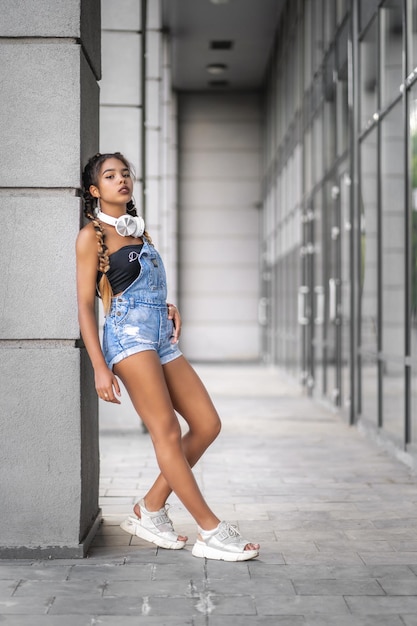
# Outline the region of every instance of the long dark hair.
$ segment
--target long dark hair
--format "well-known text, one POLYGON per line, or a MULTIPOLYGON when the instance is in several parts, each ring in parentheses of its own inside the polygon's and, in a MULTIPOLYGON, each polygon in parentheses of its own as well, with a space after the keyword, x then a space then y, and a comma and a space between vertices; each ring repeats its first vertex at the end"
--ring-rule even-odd
MULTIPOLYGON (((96 232, 98 251, 98 271, 102 274, 98 283, 98 290, 103 302, 104 310, 106 314, 110 309, 113 294, 110 283, 106 275, 109 269, 109 259, 108 250, 105 241, 105 235, 103 227, 100 221, 96 218, 95 211, 99 200, 90 193, 90 185, 98 186, 99 176, 102 164, 108 159, 115 158, 122 162, 134 178, 134 172, 132 167, 128 160, 119 152, 102 154, 98 153, 90 158, 84 169, 82 177, 83 189, 84 213, 86 217, 92 222, 96 232)), ((133 216, 137 216, 136 206, 133 200, 130 200, 126 206, 127 213, 133 216)), ((152 241, 145 230, 144 236, 150 241, 152 241)))

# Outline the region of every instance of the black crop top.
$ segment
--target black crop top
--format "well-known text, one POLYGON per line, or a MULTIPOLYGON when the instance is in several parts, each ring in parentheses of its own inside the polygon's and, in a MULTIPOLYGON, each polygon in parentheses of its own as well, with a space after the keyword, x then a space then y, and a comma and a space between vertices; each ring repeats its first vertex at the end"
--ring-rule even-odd
MULTIPOLYGON (((117 294, 123 291, 139 276, 141 269, 139 257, 143 244, 131 244, 123 247, 109 255, 109 269, 106 275, 112 288, 113 294, 117 294)), ((102 272, 98 272, 97 279, 97 285, 102 275, 102 272)))

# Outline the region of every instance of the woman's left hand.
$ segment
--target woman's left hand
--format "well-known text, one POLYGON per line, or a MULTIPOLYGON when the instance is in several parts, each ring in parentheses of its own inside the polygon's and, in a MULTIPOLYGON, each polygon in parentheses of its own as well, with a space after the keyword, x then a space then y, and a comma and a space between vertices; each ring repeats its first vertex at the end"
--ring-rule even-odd
POLYGON ((181 317, 177 308, 174 304, 167 303, 168 313, 168 319, 173 320, 174 330, 172 338, 170 343, 177 343, 179 339, 181 332, 181 317))

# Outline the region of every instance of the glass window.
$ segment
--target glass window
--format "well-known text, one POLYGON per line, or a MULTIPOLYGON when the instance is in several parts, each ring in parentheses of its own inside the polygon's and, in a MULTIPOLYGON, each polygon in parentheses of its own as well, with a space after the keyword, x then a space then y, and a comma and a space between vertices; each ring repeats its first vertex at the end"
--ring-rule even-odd
POLYGON ((360 29, 361 31, 365 28, 372 17, 376 13, 379 1, 380 0, 360 0, 359 18, 360 22, 360 29))
POLYGON ((380 12, 381 28, 381 103, 383 108, 392 101, 399 93, 399 88, 403 80, 402 55, 403 36, 402 27, 402 0, 388 0, 384 4, 380 12))
POLYGON ((360 43, 360 102, 361 128, 365 127, 374 114, 378 109, 378 78, 377 55, 377 21, 375 20, 360 43))
POLYGON ((378 409, 378 371, 377 364, 378 342, 378 216, 377 193, 378 152, 377 129, 370 132, 362 143, 360 149, 361 173, 360 183, 361 189, 361 219, 360 223, 361 239, 361 335, 360 339, 361 351, 361 364, 362 414, 377 425, 378 409))
POLYGON ((383 425, 385 429, 402 438, 404 429, 404 361, 405 295, 405 259, 404 252, 405 246, 404 233, 405 225, 404 190, 405 186, 404 167, 403 105, 400 101, 381 122, 381 180, 382 256, 382 351, 384 356, 383 377, 383 425))
POLYGON ((335 118, 336 120, 335 112, 336 108, 334 99, 333 101, 326 101, 324 104, 324 136, 323 140, 324 158, 324 167, 326 171, 330 170, 334 164, 336 156, 336 131, 335 118))
POLYGON ((313 47, 310 53, 312 57, 313 65, 313 76, 318 71, 323 57, 323 15, 322 0, 309 0, 313 6, 312 18, 313 34, 313 47))
POLYGON ((343 20, 347 12, 349 4, 349 0, 336 0, 337 10, 337 25, 339 25, 343 20))
POLYGON ((308 88, 311 82, 312 76, 312 39, 311 35, 312 27, 311 8, 311 4, 310 0, 305 0, 304 5, 303 17, 304 21, 304 31, 303 40, 304 44, 303 48, 304 54, 304 89, 308 88))
POLYGON ((322 111, 314 118, 312 130, 313 132, 313 141, 311 158, 313 163, 313 183, 319 183, 323 177, 324 171, 323 139, 323 116, 322 111))
POLYGON ((334 0, 324 0, 323 12, 324 20, 324 51, 327 50, 334 37, 336 29, 336 4, 334 0))
POLYGON ((407 16, 408 27, 409 33, 411 30, 411 34, 409 36, 409 56, 408 61, 407 74, 411 73, 413 69, 417 67, 417 0, 412 0, 412 2, 406 4, 409 8, 409 12, 407 16))
POLYGON ((408 44, 407 75, 411 73, 416 66, 417 68, 417 0, 412 0, 409 2, 407 2, 407 22, 408 44))
POLYGON ((337 117, 336 126, 337 155, 340 156, 348 149, 349 129, 349 113, 348 90, 348 83, 346 79, 342 81, 338 81, 337 86, 337 100, 336 113, 337 117))
POLYGON ((326 268, 324 250, 324 246, 326 246, 325 235, 325 213, 323 205, 324 200, 323 195, 323 189, 320 187, 316 192, 313 199, 314 221, 313 225, 314 231, 313 239, 314 247, 313 261, 314 261, 313 277, 314 282, 312 298, 314 326, 314 345, 315 367, 315 390, 320 396, 326 393, 327 387, 325 366, 326 354, 326 340, 324 319, 325 313, 325 274, 326 268))

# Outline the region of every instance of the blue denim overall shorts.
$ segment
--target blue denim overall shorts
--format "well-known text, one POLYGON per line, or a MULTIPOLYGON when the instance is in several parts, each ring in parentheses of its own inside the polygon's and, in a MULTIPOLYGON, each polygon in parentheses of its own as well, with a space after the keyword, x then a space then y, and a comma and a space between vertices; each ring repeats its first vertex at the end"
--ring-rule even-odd
POLYGON ((127 357, 146 350, 152 350, 157 352, 162 366, 182 355, 177 344, 171 343, 173 332, 173 321, 168 319, 168 313, 166 301, 167 293, 165 269, 161 257, 154 247, 143 236, 143 246, 140 252, 132 252, 134 261, 140 262, 141 270, 139 276, 123 292, 112 299, 111 310, 105 318, 103 333, 103 353, 107 364, 110 369, 116 364, 127 357))

